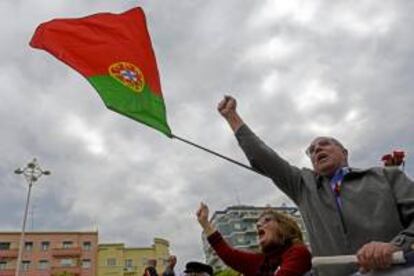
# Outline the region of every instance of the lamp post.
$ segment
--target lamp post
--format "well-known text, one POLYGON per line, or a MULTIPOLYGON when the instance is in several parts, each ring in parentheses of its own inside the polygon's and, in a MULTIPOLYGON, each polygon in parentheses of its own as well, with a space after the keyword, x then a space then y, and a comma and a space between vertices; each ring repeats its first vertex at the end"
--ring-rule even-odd
POLYGON ((29 186, 26 202, 24 215, 23 220, 19 246, 18 256, 15 273, 15 276, 19 276, 20 267, 22 256, 24 240, 26 223, 29 204, 30 199, 31 189, 34 183, 39 180, 42 175, 50 175, 50 171, 46 170, 42 170, 38 164, 36 158, 35 158, 30 162, 23 168, 19 168, 14 171, 17 174, 22 174, 25 178, 29 186))

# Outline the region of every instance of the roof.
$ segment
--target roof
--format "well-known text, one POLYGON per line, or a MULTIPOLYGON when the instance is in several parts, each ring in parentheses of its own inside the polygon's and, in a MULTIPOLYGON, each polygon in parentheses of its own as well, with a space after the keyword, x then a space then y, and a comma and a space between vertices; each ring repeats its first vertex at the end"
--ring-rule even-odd
MULTIPOLYGON (((98 235, 98 231, 63 231, 65 230, 59 231, 55 230, 49 231, 50 230, 47 230, 43 231, 25 231, 25 235, 44 235, 61 234, 65 234, 76 235, 83 234, 98 235)), ((0 235, 20 235, 21 233, 21 231, 0 231, 0 235)))

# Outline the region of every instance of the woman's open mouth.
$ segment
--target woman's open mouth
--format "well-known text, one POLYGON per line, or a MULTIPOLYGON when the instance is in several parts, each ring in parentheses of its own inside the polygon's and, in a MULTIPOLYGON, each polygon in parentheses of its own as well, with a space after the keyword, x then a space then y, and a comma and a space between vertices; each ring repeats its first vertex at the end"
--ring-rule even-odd
POLYGON ((261 230, 258 230, 258 237, 260 243, 265 234, 265 231, 263 229, 259 229, 261 230))

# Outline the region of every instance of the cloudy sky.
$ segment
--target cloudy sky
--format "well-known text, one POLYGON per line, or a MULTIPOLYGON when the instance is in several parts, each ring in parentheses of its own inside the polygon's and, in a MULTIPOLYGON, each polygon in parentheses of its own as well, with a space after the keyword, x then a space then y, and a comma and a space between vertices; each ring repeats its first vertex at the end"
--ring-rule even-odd
POLYGON ((20 228, 27 188, 24 179, 13 174, 14 169, 37 157, 42 167, 52 171, 52 175, 41 179, 34 187, 27 230, 92 230, 98 228, 101 242, 124 242, 129 246, 150 246, 154 237, 166 238, 181 264, 190 259, 203 259, 199 228, 194 214, 200 200, 207 202, 214 211, 239 203, 251 205, 279 204, 290 201, 267 179, 173 139, 106 109, 97 94, 83 77, 45 52, 29 48, 28 43, 37 25, 53 18, 80 17, 99 12, 121 12, 136 6, 144 7, 158 63, 170 126, 175 134, 241 161, 246 162, 229 128, 215 109, 225 93, 237 97, 240 114, 256 133, 288 160, 299 166, 310 166, 303 150, 315 135, 332 135, 343 141, 350 151, 350 161, 353 166, 362 167, 380 165, 380 156, 394 149, 404 149, 408 155, 406 171, 414 176, 413 145, 414 125, 412 116, 414 77, 414 39, 412 34, 414 1, 367 1, 291 0, 287 1, 191 0, 112 1, 108 0, 0 0, 0 82, 2 86, 0 97, 1 134, 0 139, 0 230, 16 230, 20 228))

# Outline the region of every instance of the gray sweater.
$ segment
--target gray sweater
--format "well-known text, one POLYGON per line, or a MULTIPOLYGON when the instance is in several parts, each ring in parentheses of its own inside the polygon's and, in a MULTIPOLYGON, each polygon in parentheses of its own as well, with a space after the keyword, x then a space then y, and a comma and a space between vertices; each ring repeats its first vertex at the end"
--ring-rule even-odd
MULTIPOLYGON (((271 178, 276 185, 296 203, 303 217, 309 236, 313 256, 322 256, 354 254, 365 244, 371 241, 391 242, 407 250, 414 242, 414 182, 407 177, 402 171, 396 168, 383 168, 379 167, 361 170, 362 169, 350 168, 350 172, 345 176, 341 188, 341 195, 342 209, 338 211, 328 178, 317 175, 314 171, 305 168, 301 169, 291 165, 265 144, 245 125, 236 132, 236 136, 240 145, 252 166, 271 178)), ((357 270, 357 266, 348 265, 318 269, 318 275, 334 276, 349 275, 357 270)))

